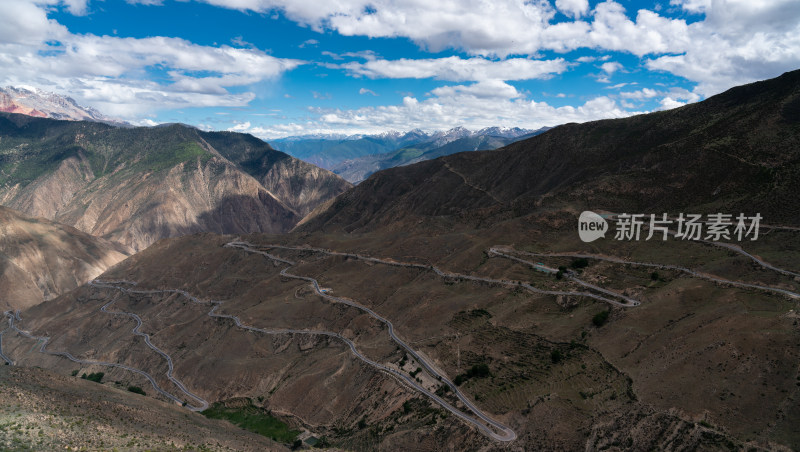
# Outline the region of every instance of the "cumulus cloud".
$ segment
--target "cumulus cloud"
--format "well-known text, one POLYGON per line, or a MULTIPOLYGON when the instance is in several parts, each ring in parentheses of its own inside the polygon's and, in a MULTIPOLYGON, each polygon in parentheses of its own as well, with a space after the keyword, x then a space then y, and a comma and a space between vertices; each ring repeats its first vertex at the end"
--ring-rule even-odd
POLYGON ((639 55, 679 51, 687 44, 684 21, 668 19, 646 10, 639 11, 635 22, 628 19, 622 6, 610 0, 596 5, 593 21, 576 20, 572 22, 552 23, 558 9, 574 18, 589 14, 588 2, 584 0, 557 0, 555 8, 548 0, 535 0, 524 2, 513 0, 445 0, 433 2, 418 0, 407 1, 391 0, 341 0, 334 2, 320 2, 308 0, 201 0, 214 5, 237 9, 264 12, 279 10, 291 19, 320 31, 331 29, 343 34, 376 37, 405 37, 430 50, 437 51, 449 48, 461 49, 473 55, 504 57, 511 54, 525 54, 532 55, 541 50, 567 51, 582 47, 602 47, 614 50, 623 50, 639 55))
POLYGON ((277 125, 251 127, 248 132, 267 139, 306 133, 376 133, 387 130, 407 130, 415 128, 426 130, 442 130, 461 124, 471 129, 477 129, 504 124, 533 128, 570 122, 581 122, 598 119, 624 117, 635 113, 623 109, 610 97, 600 96, 587 101, 581 105, 557 107, 531 99, 511 85, 501 81, 493 80, 468 84, 440 87, 429 92, 430 96, 423 100, 407 95, 400 104, 346 110, 313 108, 308 121, 277 125))
POLYGON ((464 81, 497 80, 515 80, 544 79, 563 72, 569 67, 568 63, 562 58, 550 60, 535 60, 523 58, 513 58, 500 61, 494 61, 479 57, 466 59, 453 56, 444 58, 429 59, 369 60, 365 62, 352 62, 339 65, 351 74, 373 78, 434 78, 440 80, 460 82, 464 81))
POLYGON ((620 63, 616 62, 605 62, 607 63, 603 63, 600 67, 603 71, 609 75, 611 75, 615 72, 623 68, 623 67, 620 63))
POLYGON ((652 98, 658 95, 658 93, 656 90, 648 88, 643 88, 643 89, 631 92, 621 92, 620 96, 625 99, 643 100, 647 99, 652 98))
MULTIPOLYGON (((277 58, 253 48, 215 47, 198 45, 179 38, 155 37, 138 39, 70 33, 66 28, 46 16, 46 5, 30 0, 6 0, 0 3, 0 75, 0 84, 9 85, 29 84, 53 91, 64 92, 109 114, 130 118, 155 110, 199 106, 243 106, 255 98, 253 93, 231 93, 228 88, 246 86, 275 78, 303 62, 277 58), (168 82, 153 82, 146 72, 155 68, 168 74, 168 82)), ((72 10, 84 11, 85 2, 72 1, 65 4, 72 10)))
POLYGON ((251 128, 251 123, 249 122, 245 122, 243 123, 239 123, 227 129, 227 131, 234 132, 242 132, 246 131, 251 128))
POLYGON ((566 15, 574 17, 580 17, 588 13, 589 7, 588 0, 556 0, 555 4, 557 9, 566 15))
POLYGON ((660 101, 660 107, 656 110, 667 110, 680 107, 687 104, 685 102, 681 102, 674 99, 668 96, 664 98, 660 101))
MULTIPOLYGON (((445 0, 434 2, 418 0, 341 0, 321 3, 309 0, 201 0, 219 6, 260 12, 281 11, 291 19, 320 31, 333 30, 345 35, 409 38, 424 48, 435 51, 451 48, 460 49, 472 55, 503 58, 509 55, 534 55, 543 50, 565 52, 581 48, 626 52, 641 57, 647 57, 646 68, 654 70, 666 71, 698 83, 698 94, 711 95, 734 85, 771 77, 800 66, 800 3, 795 0, 778 0, 767 2, 744 0, 670 0, 671 4, 692 14, 705 14, 704 18, 691 24, 682 19, 669 18, 647 9, 627 12, 620 3, 610 0, 598 3, 590 12, 586 0, 536 0, 524 2, 513 0, 445 0), (572 21, 554 22, 557 10, 576 19, 572 21)), ((588 62, 590 57, 581 57, 578 62, 588 62)))
POLYGON ((790 0, 782 0, 770 2, 754 2, 729 0, 713 2, 685 1, 679 3, 685 8, 694 11, 703 11, 706 15, 705 20, 691 24, 688 29, 693 43, 680 55, 666 55, 649 59, 645 66, 652 70, 663 70, 699 83, 695 91, 704 96, 713 95, 733 86, 776 76, 783 72, 795 69, 800 66, 800 3, 790 0))

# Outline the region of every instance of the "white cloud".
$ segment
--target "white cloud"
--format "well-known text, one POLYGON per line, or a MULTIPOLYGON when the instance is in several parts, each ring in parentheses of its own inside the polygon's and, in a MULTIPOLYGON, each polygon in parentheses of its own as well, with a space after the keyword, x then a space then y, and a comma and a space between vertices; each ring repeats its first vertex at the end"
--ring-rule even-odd
POLYGON ((650 59, 645 63, 648 69, 666 71, 699 83, 695 91, 704 96, 710 96, 733 86, 772 77, 800 67, 800 2, 793 0, 781 0, 770 2, 754 2, 738 0, 707 2, 682 2, 685 8, 702 8, 706 15, 706 20, 689 25, 692 44, 680 55, 667 55, 650 59))
POLYGON ((556 6, 560 11, 566 15, 573 17, 580 17, 588 13, 589 7, 588 0, 556 0, 555 2, 556 6))
POLYGON ((133 124, 135 125, 153 127, 159 125, 159 123, 148 118, 143 119, 139 120, 138 121, 133 124))
POLYGON ((431 78, 450 81, 513 80, 544 79, 563 72, 569 67, 563 58, 551 60, 535 60, 523 58, 515 58, 499 61, 495 61, 477 57, 468 59, 453 57, 429 59, 370 60, 363 63, 356 62, 346 63, 340 66, 352 74, 372 78, 431 78))
POLYGON ((247 131, 263 138, 271 138, 310 133, 376 133, 387 130, 407 130, 415 128, 426 130, 437 130, 446 129, 459 125, 474 129, 507 124, 521 127, 536 128, 570 122, 581 122, 598 119, 624 117, 635 113, 623 109, 611 98, 604 96, 597 97, 577 106, 553 107, 544 102, 536 102, 505 82, 494 80, 462 85, 446 86, 432 90, 429 97, 423 100, 410 96, 405 97, 401 104, 359 108, 351 110, 333 109, 311 109, 312 116, 305 122, 266 126, 254 126, 247 131))
POLYGON ((302 48, 309 47, 314 47, 318 45, 319 41, 315 39, 308 39, 299 45, 298 47, 302 48))
POLYGON ((603 71, 609 75, 611 75, 617 71, 623 68, 623 67, 620 63, 616 62, 605 62, 607 63, 603 63, 600 67, 603 71))
POLYGON ((706 11, 712 4, 712 0, 670 0, 670 5, 678 5, 687 11, 694 13, 702 13, 706 11))
MULTIPOLYGON (((610 0, 598 3, 590 11, 586 0, 555 0, 555 6, 547 0, 522 1, 518 0, 444 0, 433 2, 425 0, 338 0, 332 3, 307 0, 200 0, 223 7, 262 12, 282 11, 289 18, 319 31, 334 30, 341 34, 374 37, 405 37, 430 50, 437 51, 449 48, 461 49, 472 55, 503 58, 509 55, 535 55, 544 49, 565 52, 581 48, 626 52, 641 57, 650 56, 645 65, 648 69, 666 71, 699 83, 698 93, 709 95, 738 84, 771 77, 800 66, 800 2, 793 0, 754 1, 750 0, 669 0, 671 4, 693 14, 706 14, 690 25, 684 19, 672 19, 646 9, 627 12, 620 3, 610 0), (557 8, 576 19, 554 24, 557 8)), ((582 57, 577 62, 586 62, 590 58, 582 57)))
POLYGON ((649 99, 654 97, 658 95, 658 91, 648 88, 643 88, 643 89, 631 92, 621 92, 620 96, 625 99, 642 100, 649 99))
POLYGON ((249 122, 245 122, 243 123, 239 123, 227 129, 227 131, 234 132, 243 132, 251 128, 251 123, 249 122))
MULTIPOLYGON (((580 48, 627 52, 641 57, 650 56, 646 63, 648 69, 666 71, 699 83, 698 92, 708 96, 734 85, 771 77, 800 66, 800 2, 793 0, 755 1, 749 0, 670 0, 671 4, 693 14, 705 13, 705 18, 689 25, 682 19, 672 19, 646 9, 637 10, 632 20, 621 4, 611 0, 598 3, 588 12, 585 0, 556 0, 555 7, 577 18, 573 21, 553 23, 557 10, 546 0, 521 1, 517 0, 444 0, 433 2, 425 0, 338 0, 334 2, 320 2, 309 0, 201 0, 209 3, 230 8, 263 12, 280 10, 291 19, 320 31, 331 29, 341 34, 374 37, 407 37, 423 47, 435 51, 447 48, 462 49, 470 54, 484 56, 533 55, 542 50, 568 51, 580 48)), ((588 61, 588 57, 581 57, 578 62, 588 61)))
MULTIPOLYGON (((263 12, 280 10, 289 18, 318 30, 332 29, 344 35, 357 35, 373 37, 407 37, 425 48, 435 51, 451 48, 462 49, 473 55, 505 57, 510 54, 523 54, 532 55, 543 49, 566 51, 582 47, 622 50, 641 55, 657 52, 681 51, 687 43, 683 31, 686 25, 684 21, 667 19, 645 10, 640 11, 635 22, 628 19, 622 6, 612 0, 596 5, 592 22, 577 20, 573 22, 551 23, 557 11, 548 0, 533 0, 524 2, 517 0, 442 0, 434 2, 419 0, 402 1, 394 0, 339 0, 335 2, 322 2, 307 0, 201 0, 216 5, 236 9, 263 12)), ((575 18, 589 13, 587 0, 557 0, 556 7, 575 18)))
POLYGON ((138 4, 150 6, 161 5, 163 4, 163 0, 125 0, 127 3, 132 4, 138 4))
POLYGON ((360 88, 359 93, 360 95, 369 94, 373 96, 378 96, 378 94, 373 91, 369 89, 364 88, 360 88))
POLYGON ((664 97, 660 102, 660 107, 656 110, 667 110, 679 107, 686 105, 686 103, 678 101, 670 97, 664 97))
MULTIPOLYGON (((0 6, 0 85, 28 84, 48 90, 68 93, 80 102, 93 106, 108 114, 131 118, 154 110, 200 106, 244 106, 254 98, 253 92, 231 93, 228 88, 247 86, 274 79, 303 62, 277 58, 257 49, 245 49, 226 46, 214 47, 198 45, 179 38, 155 37, 138 39, 70 33, 65 27, 47 18, 45 7, 31 0, 3 0, 0 6), (170 77, 167 83, 152 82, 147 71, 157 67, 170 77)), ((80 12, 85 2, 72 1, 67 6, 80 12)))
POLYGON ((69 12, 74 15, 82 15, 86 14, 87 10, 87 6, 88 0, 43 0, 38 3, 44 3, 57 4, 62 3, 67 6, 69 12))

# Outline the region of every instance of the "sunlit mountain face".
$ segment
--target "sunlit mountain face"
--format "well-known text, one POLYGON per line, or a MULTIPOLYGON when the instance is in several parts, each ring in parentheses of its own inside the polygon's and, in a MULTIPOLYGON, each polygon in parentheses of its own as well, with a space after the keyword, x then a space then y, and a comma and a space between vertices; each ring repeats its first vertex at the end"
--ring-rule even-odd
POLYGON ((673 0, 656 2, 575 0, 422 2, 344 0, 333 2, 266 0, 10 0, 0 2, 0 373, 0 450, 79 450, 634 451, 800 450, 800 258, 800 9, 796 1, 673 0))

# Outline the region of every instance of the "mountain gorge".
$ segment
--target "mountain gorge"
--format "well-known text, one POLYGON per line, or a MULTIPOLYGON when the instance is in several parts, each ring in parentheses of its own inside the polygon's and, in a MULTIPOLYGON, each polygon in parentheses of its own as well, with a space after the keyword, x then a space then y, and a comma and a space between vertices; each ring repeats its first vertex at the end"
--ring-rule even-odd
MULTIPOLYGON (((735 88, 697 104, 631 118, 565 125, 494 151, 465 152, 379 172, 315 209, 303 224, 286 234, 196 234, 159 241, 103 273, 99 280, 8 317, 9 327, 2 334, 2 352, 17 362, 65 374, 104 369, 112 380, 148 388, 150 396, 200 411, 206 404, 250 402, 344 450, 441 450, 441 444, 457 444, 458 450, 797 450, 800 446, 796 425, 800 420, 800 316, 796 313, 800 291, 800 205, 794 195, 800 191, 800 74, 799 70, 771 80, 735 88), (760 213, 764 219, 758 240, 719 242, 708 240, 616 240, 610 236, 587 244, 578 239, 576 217, 586 209, 611 213, 760 213)), ((167 172, 207 171, 214 158, 266 187, 268 169, 289 157, 260 150, 254 138, 232 134, 205 135, 187 128, 183 137, 200 137, 201 154, 167 172)), ((143 156, 123 166, 104 156, 115 173, 152 161, 143 156)), ((269 189, 297 193, 294 184, 269 189)), ((283 207, 295 213, 303 203, 296 201, 283 207)))
POLYGON ((331 173, 294 159, 273 149, 261 140, 241 134, 204 132, 182 125, 151 128, 120 128, 94 122, 67 122, 5 114, 0 117, 0 203, 30 215, 46 218, 75 227, 90 234, 117 242, 137 251, 162 238, 203 231, 230 233, 288 231, 309 211, 348 188, 349 184, 331 173))

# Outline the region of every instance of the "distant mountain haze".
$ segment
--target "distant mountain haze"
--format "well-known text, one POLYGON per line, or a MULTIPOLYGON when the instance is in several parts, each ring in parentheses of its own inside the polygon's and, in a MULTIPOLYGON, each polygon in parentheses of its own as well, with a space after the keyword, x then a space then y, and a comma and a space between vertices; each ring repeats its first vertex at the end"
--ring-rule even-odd
POLYGON ((333 172, 353 183, 359 183, 375 172, 383 169, 406 165, 461 152, 496 149, 517 141, 537 135, 551 128, 546 127, 535 131, 528 131, 521 129, 512 129, 514 133, 509 133, 497 128, 485 129, 451 140, 439 138, 410 145, 394 151, 360 157, 343 161, 332 168, 333 172))
POLYGON ((660 212, 723 213, 760 212, 767 222, 800 225, 800 206, 795 195, 800 192, 800 71, 792 71, 774 79, 737 87, 698 103, 671 110, 626 118, 563 125, 496 151, 462 153, 378 172, 335 201, 327 211, 309 219, 300 227, 304 231, 341 229, 347 232, 375 230, 397 222, 411 223, 420 218, 446 216, 465 224, 482 224, 527 215, 544 208, 601 209, 617 212, 660 212))
MULTIPOLYGON (((298 158, 330 170, 346 172, 341 165, 347 165, 348 161, 368 156, 367 161, 380 154, 392 153, 404 148, 413 148, 423 146, 428 150, 441 147, 456 140, 472 137, 492 136, 504 139, 511 139, 535 132, 527 129, 494 127, 473 131, 459 126, 449 130, 430 133, 417 129, 406 132, 394 131, 371 135, 354 135, 350 136, 334 135, 320 135, 302 136, 271 140, 271 144, 280 150, 298 158)), ((465 145, 463 151, 474 150, 465 145)), ((345 177, 352 182, 362 180, 345 177)))

